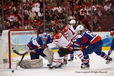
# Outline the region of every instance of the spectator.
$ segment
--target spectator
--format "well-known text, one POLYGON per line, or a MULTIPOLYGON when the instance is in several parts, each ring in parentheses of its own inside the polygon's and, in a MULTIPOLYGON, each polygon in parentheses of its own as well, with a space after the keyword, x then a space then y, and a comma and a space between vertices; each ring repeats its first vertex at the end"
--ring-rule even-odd
POLYGON ((90 21, 88 20, 88 16, 85 15, 84 17, 80 22, 80 24, 84 25, 87 29, 91 31, 90 21))
POLYGON ((32 21, 33 21, 36 15, 37 14, 31 11, 29 11, 29 20, 32 21))
MULTIPOLYGON (((113 6, 113 0, 93 0, 93 5, 90 4, 91 0, 68 0, 68 3, 66 3, 66 0, 45 0, 45 19, 46 25, 45 25, 48 30, 48 25, 53 25, 52 20, 57 23, 53 24, 59 25, 60 23, 65 24, 67 19, 67 13, 69 18, 72 17, 77 21, 84 25, 88 28, 90 29, 89 25, 91 20, 90 19, 91 15, 90 14, 92 13, 93 15, 96 14, 103 20, 104 20, 104 18, 103 16, 108 16, 105 19, 106 21, 108 18, 109 16, 113 18, 113 11, 114 13, 113 6), (68 11, 66 13, 66 6, 68 7, 68 11), (85 14, 88 18, 84 18, 85 14), (91 12, 91 8, 94 10, 91 12), (67 4, 69 5, 66 5, 67 4)), ((24 18, 25 29, 27 26, 27 28, 31 26, 31 27, 40 29, 43 28, 43 0, 23 0, 24 18), (38 15, 38 19, 36 19, 37 17, 38 15)), ((21 0, 4 0, 4 16, 5 24, 6 29, 18 28, 21 29, 22 27, 22 17, 21 4, 21 0)), ((102 24, 102 22, 97 20, 98 19, 94 18, 93 23, 94 24, 93 27, 94 28, 100 23, 102 24)), ((101 28, 111 24, 107 23, 105 21, 103 26, 101 25, 101 28)), ((2 15, 1 11, 2 9, 0 8, 0 15, 2 15)), ((100 28, 99 28, 94 31, 100 30, 100 28)), ((107 29, 107 30, 111 27, 105 29, 107 29)), ((0 4, 1 2, 1 0, 0 0, 0 4)), ((1 7, 2 7, 1 5, 0 6, 1 7)), ((109 20, 111 21, 113 20, 109 20)), ((111 25, 113 25, 112 23, 111 25)), ((109 18, 110 19, 112 18, 109 18)))
POLYGON ((98 16, 95 15, 93 21, 93 31, 101 31, 101 28, 99 23, 98 16))
POLYGON ((32 12, 36 12, 38 16, 42 16, 41 12, 40 11, 40 2, 39 4, 38 0, 37 0, 33 3, 32 8, 32 12))
POLYGON ((28 22, 29 14, 26 10, 24 13, 24 21, 25 27, 28 22))
POLYGON ((111 9, 112 3, 109 2, 108 1, 104 7, 104 10, 107 11, 111 9))
POLYGON ((17 19, 16 15, 12 13, 14 12, 12 10, 8 15, 8 19, 11 23, 12 22, 17 19))

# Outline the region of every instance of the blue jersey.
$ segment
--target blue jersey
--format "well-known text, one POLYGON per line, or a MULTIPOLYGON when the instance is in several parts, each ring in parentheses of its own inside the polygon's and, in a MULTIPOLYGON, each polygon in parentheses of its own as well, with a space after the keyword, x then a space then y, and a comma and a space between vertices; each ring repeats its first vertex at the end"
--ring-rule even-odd
POLYGON ((37 39, 36 37, 36 40, 39 45, 47 44, 50 43, 51 39, 50 35, 47 35, 46 41, 45 39, 44 41, 40 35, 37 39))
POLYGON ((95 34, 93 34, 93 33, 89 31, 85 31, 84 33, 80 34, 76 40, 76 42, 75 40, 73 46, 75 47, 79 46, 83 48, 84 47, 89 46, 87 45, 91 45, 95 43, 96 43, 101 40, 101 37, 99 35, 95 34))
POLYGON ((50 43, 51 39, 51 36, 49 35, 47 35, 47 37, 44 41, 42 37, 42 36, 37 37, 37 38, 32 41, 31 41, 26 45, 28 46, 30 50, 34 50, 42 48, 39 46, 43 46, 42 45, 50 43))

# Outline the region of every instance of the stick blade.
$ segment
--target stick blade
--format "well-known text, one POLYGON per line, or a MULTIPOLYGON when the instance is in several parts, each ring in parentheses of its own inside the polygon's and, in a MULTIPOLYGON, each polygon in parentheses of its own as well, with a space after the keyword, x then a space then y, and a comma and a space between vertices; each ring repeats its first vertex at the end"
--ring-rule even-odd
POLYGON ((25 54, 22 54, 15 50, 13 50, 14 54, 15 52, 16 54, 21 56, 25 54))

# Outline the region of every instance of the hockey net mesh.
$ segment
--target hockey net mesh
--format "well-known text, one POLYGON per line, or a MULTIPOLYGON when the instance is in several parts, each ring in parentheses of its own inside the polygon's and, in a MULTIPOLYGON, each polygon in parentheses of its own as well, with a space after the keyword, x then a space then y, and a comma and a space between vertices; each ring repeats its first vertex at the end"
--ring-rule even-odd
POLYGON ((17 51, 21 51, 26 45, 29 41, 35 39, 37 36, 38 35, 37 30, 4 30, 2 34, 2 36, 0 41, 1 45, 0 43, 1 47, 0 52, 0 69, 9 68, 14 68, 16 64, 21 58, 21 56, 19 56, 14 53, 13 52, 12 48, 16 50, 17 51))

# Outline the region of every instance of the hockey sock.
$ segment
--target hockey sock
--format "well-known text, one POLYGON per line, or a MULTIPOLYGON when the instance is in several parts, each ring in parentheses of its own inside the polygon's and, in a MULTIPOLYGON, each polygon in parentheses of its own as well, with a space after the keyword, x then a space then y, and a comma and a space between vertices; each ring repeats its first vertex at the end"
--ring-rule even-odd
POLYGON ((62 59, 54 59, 52 65, 54 66, 58 66, 62 63, 62 59))
POLYGON ((76 51, 75 54, 78 55, 79 58, 82 59, 83 59, 84 56, 82 52, 78 51, 76 51))
POLYGON ((89 56, 84 56, 83 63, 86 65, 90 64, 89 63, 89 56))
POLYGON ((70 53, 70 59, 73 59, 74 57, 74 52, 72 50, 70 53))
POLYGON ((70 54, 70 59, 73 59, 74 57, 74 55, 72 54, 70 54))
POLYGON ((106 60, 108 60, 108 56, 103 52, 101 52, 101 57, 102 57, 106 60))
POLYGON ((62 62, 62 58, 60 57, 58 52, 57 52, 55 53, 54 54, 53 59, 52 66, 59 66, 62 62))
POLYGON ((108 52, 108 54, 109 56, 112 52, 111 48, 108 52))

